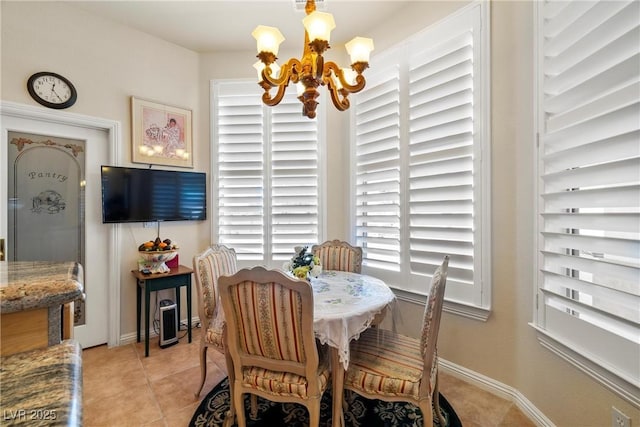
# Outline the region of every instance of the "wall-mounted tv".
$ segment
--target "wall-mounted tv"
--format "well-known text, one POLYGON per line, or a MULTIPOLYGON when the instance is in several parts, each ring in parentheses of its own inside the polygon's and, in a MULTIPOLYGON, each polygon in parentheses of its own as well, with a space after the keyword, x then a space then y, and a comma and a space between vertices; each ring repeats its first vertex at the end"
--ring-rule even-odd
POLYGON ((102 213, 103 223, 206 220, 206 173, 147 169, 110 166, 103 165, 101 169, 102 197, 102 213))

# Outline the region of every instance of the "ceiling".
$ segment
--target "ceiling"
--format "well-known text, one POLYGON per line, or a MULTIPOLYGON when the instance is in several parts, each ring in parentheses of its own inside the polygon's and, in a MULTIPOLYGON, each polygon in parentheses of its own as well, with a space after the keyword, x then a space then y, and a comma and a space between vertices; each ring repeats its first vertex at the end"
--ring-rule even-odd
MULTIPOLYGON (((137 0, 133 1, 89 1, 67 1, 66 4, 152 35, 196 52, 235 51, 255 50, 255 41, 251 35, 254 28, 259 24, 278 27, 286 38, 281 48, 300 47, 303 42, 304 28, 301 21, 305 16, 303 0, 232 0, 166 1, 137 0)), ((388 16, 400 10, 408 2, 401 0, 374 1, 354 0, 316 0, 318 10, 333 14, 337 27, 332 33, 331 42, 333 46, 341 46, 355 36, 368 37, 373 29, 388 16)))

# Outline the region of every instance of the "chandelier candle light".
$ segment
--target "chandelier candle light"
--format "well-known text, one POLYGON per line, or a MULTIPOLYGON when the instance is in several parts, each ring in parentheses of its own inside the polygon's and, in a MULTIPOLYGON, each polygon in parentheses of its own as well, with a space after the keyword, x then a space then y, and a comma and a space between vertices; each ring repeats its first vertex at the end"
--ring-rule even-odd
POLYGON ((333 61, 324 62, 323 53, 329 48, 330 32, 336 27, 333 17, 330 13, 316 12, 315 0, 307 0, 305 8, 306 16, 303 20, 305 31, 305 41, 302 59, 290 58, 287 63, 279 67, 276 63, 279 46, 284 39, 283 34, 276 28, 259 25, 251 34, 256 38, 259 61, 254 65, 258 72, 260 86, 265 90, 262 99, 267 106, 276 106, 282 99, 290 81, 298 85, 298 98, 303 104, 303 115, 313 119, 316 115, 317 98, 319 95, 317 87, 327 85, 334 105, 338 110, 343 111, 349 108, 348 94, 362 91, 365 85, 365 80, 362 74, 369 65, 369 56, 374 47, 372 39, 360 37, 356 37, 345 45, 351 59, 351 68, 341 68, 333 61), (277 93, 272 97, 269 90, 277 86, 277 93))

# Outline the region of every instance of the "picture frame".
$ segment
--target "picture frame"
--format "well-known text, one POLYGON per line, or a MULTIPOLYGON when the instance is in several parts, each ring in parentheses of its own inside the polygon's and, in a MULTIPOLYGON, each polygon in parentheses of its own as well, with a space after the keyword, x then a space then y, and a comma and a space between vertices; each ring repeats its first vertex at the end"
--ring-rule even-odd
POLYGON ((138 163, 193 168, 192 117, 192 110, 176 107, 138 98, 131 96, 132 128, 132 163, 138 163))

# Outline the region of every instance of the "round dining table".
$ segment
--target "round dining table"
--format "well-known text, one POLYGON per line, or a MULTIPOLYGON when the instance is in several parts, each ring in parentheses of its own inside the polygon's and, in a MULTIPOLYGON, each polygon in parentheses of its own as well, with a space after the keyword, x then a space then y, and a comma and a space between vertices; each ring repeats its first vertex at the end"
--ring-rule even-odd
POLYGON ((394 292, 381 280, 367 275, 340 271, 326 270, 320 275, 310 280, 314 295, 314 327, 315 335, 321 343, 329 346, 331 358, 333 404, 332 412, 333 426, 344 425, 342 410, 342 403, 344 375, 349 363, 349 345, 351 340, 358 339, 361 333, 371 326, 372 322, 390 308, 395 300, 394 292))

